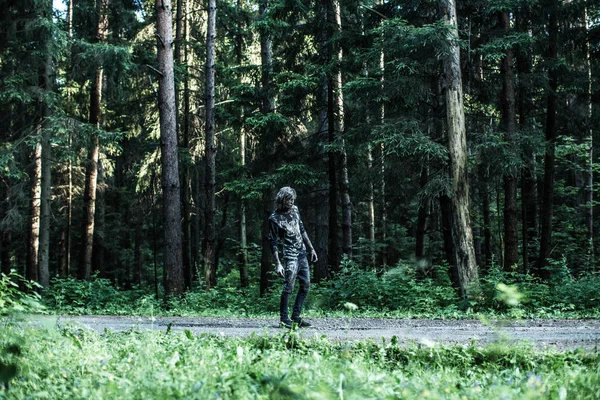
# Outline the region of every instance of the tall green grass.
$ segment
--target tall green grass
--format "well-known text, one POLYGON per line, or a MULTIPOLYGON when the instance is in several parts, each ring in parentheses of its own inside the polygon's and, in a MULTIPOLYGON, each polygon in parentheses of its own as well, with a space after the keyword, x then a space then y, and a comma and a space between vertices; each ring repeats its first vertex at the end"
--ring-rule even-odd
POLYGON ((384 343, 367 342, 333 343, 322 338, 300 339, 293 331, 274 336, 257 335, 249 338, 230 338, 181 332, 135 331, 99 334, 74 327, 32 329, 9 324, 4 326, 1 335, 3 346, 18 343, 19 352, 2 355, 3 360, 16 362, 17 374, 10 382, 0 385, 0 397, 16 399, 365 399, 427 398, 434 399, 523 399, 543 398, 558 399, 600 399, 600 355, 596 352, 571 351, 565 352, 540 351, 523 345, 512 347, 501 345, 485 348, 470 346, 444 347, 415 345, 401 348, 395 341, 384 343))

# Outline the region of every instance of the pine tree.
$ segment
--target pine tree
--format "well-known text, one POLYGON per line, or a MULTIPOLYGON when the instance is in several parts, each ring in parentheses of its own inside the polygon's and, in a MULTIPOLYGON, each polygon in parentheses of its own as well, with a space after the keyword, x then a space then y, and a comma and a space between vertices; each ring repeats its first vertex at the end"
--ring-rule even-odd
POLYGON ((184 289, 182 265, 182 244, 180 198, 177 137, 173 53, 172 17, 171 0, 156 0, 155 7, 157 14, 157 38, 158 70, 160 74, 158 99, 159 107, 161 142, 162 187, 163 193, 164 231, 164 254, 165 292, 166 296, 180 295, 184 289))

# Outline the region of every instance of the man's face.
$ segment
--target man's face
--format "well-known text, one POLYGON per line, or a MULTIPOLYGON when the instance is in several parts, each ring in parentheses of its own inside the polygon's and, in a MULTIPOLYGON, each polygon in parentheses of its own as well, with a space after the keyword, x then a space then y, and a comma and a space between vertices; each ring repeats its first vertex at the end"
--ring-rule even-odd
POLYGON ((288 198, 286 198, 283 202, 283 209, 286 210, 290 210, 294 204, 295 199, 292 197, 288 198))

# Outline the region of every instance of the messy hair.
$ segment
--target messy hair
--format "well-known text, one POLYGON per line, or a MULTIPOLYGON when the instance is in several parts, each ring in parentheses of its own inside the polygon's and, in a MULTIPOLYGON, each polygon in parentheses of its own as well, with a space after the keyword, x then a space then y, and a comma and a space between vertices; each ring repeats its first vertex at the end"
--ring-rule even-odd
POLYGON ((291 199, 295 200, 296 198, 296 192, 293 188, 289 187, 282 187, 277 194, 275 200, 277 207, 278 210, 282 209, 285 201, 289 199, 291 199))

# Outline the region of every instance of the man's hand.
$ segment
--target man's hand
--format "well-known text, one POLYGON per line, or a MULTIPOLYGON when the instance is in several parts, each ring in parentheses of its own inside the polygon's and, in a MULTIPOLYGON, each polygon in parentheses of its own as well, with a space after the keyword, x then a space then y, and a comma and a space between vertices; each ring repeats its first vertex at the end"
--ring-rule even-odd
POLYGON ((316 252, 313 248, 311 251, 311 257, 310 255, 311 262, 314 262, 318 261, 318 257, 316 252))
POLYGON ((278 263, 276 269, 276 274, 281 277, 284 278, 284 276, 285 278, 284 269, 281 263, 278 263))

